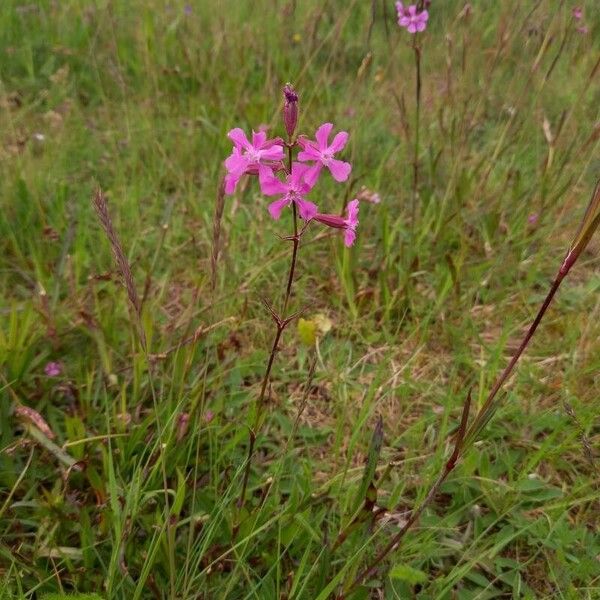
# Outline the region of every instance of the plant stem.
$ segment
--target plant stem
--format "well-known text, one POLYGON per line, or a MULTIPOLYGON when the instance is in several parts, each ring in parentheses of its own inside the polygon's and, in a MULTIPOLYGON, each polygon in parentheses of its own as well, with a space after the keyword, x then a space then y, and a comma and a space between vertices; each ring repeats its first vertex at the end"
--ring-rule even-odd
MULTIPOLYGON (((392 538, 388 544, 380 551, 364 570, 359 573, 346 593, 353 590, 364 581, 373 576, 379 564, 393 551, 397 549, 408 530, 417 522, 424 510, 433 500, 444 482, 462 457, 465 451, 473 442, 492 416, 494 411, 494 399, 510 375, 536 331, 564 278, 575 261, 573 261, 565 267, 561 267, 550 288, 534 320, 530 326, 517 351, 495 382, 485 402, 478 412, 471 426, 466 430, 466 420, 469 410, 463 411, 463 419, 461 425, 461 434, 457 442, 453 453, 420 505, 413 511, 405 524, 392 538)), ((344 598, 343 592, 338 598, 344 598)), ((471 401, 467 400, 467 407, 471 401)))
POLYGON ((292 204, 294 228, 293 245, 290 267, 286 291, 282 315, 285 318, 293 283, 293 281, 297 259, 297 255, 299 244, 299 239, 297 227, 297 212, 296 205, 295 203, 292 204))
MULTIPOLYGON (((291 239, 293 245, 289 271, 281 316, 276 319, 276 330, 266 369, 262 381, 259 396, 256 402, 255 416, 249 434, 248 452, 245 465, 241 493, 237 504, 240 509, 244 506, 257 433, 260 426, 266 392, 279 342, 283 332, 289 321, 285 320, 293 283, 297 261, 297 256, 300 238, 298 231, 296 203, 292 202, 293 218, 293 235, 291 239)), ((291 173, 292 165, 292 151, 294 144, 288 142, 288 172, 291 173)), ((237 525, 234 531, 234 538, 237 531, 237 525)))
POLYGON ((416 40, 416 36, 413 37, 413 47, 415 58, 415 91, 416 99, 415 122, 413 157, 413 181, 412 190, 411 213, 411 227, 412 237, 414 238, 415 231, 418 190, 419 164, 418 166, 420 135, 420 116, 421 94, 421 52, 416 40))

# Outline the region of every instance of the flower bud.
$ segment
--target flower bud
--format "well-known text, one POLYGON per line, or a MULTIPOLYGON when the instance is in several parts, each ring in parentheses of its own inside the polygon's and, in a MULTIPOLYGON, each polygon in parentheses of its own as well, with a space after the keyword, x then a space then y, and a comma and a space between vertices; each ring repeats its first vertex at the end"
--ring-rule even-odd
POLYGON ((291 84, 288 83, 283 87, 284 99, 283 118, 286 131, 289 137, 291 139, 297 126, 298 116, 298 96, 291 84))

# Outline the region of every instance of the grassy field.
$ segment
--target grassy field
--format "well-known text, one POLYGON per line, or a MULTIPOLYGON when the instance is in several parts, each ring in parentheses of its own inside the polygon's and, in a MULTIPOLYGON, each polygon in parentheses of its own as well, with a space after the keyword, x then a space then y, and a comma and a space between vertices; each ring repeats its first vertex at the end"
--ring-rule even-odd
MULTIPOLYGON (((38 0, 31 3, 1 0, 0 25, 0 599, 41 598, 46 594, 95 593, 105 599, 326 599, 342 592, 402 525, 425 495, 448 457, 469 388, 475 412, 521 340, 565 255, 600 172, 600 12, 596 0, 583 1, 584 19, 573 19, 571 3, 558 1, 432 1, 428 30, 419 36, 422 75, 417 196, 414 203, 415 65, 411 34, 397 26, 393 2, 359 0, 170 0, 38 0), (365 189, 380 194, 380 204, 362 202, 357 243, 347 250, 338 236, 312 226, 302 239, 291 306, 309 322, 286 328, 276 357, 243 507, 239 501, 257 397, 272 342, 273 325, 262 300, 281 305, 289 263, 290 216, 273 222, 257 186, 249 179, 224 203, 214 290, 211 282, 215 206, 232 128, 268 125, 273 135, 283 135, 281 88, 289 80, 300 94, 300 131, 310 134, 326 120, 351 133, 343 158, 353 164, 352 178, 343 185, 323 180, 317 201, 331 213, 365 189), (103 189, 139 295, 146 347, 90 199, 98 185, 103 189), (372 472, 375 505, 361 511, 372 472), (306 332, 316 322, 328 324, 311 344, 306 332)), ((502 393, 502 406, 404 539, 369 578, 345 598, 479 599, 496 598, 600 598, 599 474, 600 318, 599 237, 568 276, 527 352, 502 393)))

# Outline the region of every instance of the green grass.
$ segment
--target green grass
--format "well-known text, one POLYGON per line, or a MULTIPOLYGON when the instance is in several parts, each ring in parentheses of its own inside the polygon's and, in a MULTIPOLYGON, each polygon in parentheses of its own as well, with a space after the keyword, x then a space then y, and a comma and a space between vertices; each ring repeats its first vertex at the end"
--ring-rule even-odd
MULTIPOLYGON (((410 223, 414 118, 414 64, 409 35, 395 26, 392 3, 353 1, 197 0, 188 16, 181 1, 113 0, 20 3, 2 0, 0 30, 0 598, 38 598, 47 594, 96 593, 105 598, 324 599, 364 567, 428 490, 448 453, 469 386, 477 409, 531 320, 573 237, 600 169, 599 104, 600 15, 593 0, 584 3, 589 34, 575 32, 569 4, 474 1, 471 16, 461 16, 462 1, 433 2, 429 30, 421 37, 423 78, 419 200, 416 223, 410 223), (319 339, 315 375, 296 425, 314 349, 301 344, 294 325, 286 331, 274 368, 267 418, 258 438, 246 507, 237 511, 252 412, 270 347, 273 327, 260 299, 281 303, 290 250, 275 234, 289 235, 289 221, 272 222, 255 185, 248 185, 226 202, 216 291, 209 286, 213 211, 231 127, 268 124, 280 135, 281 86, 291 80, 301 95, 301 130, 310 133, 325 120, 352 134, 344 156, 354 164, 349 185, 320 184, 318 203, 332 213, 364 185, 382 195, 381 205, 362 204, 357 244, 352 250, 311 228, 300 250, 297 281, 290 308, 331 318, 333 328, 319 339), (113 218, 144 300, 143 323, 151 354, 159 355, 150 374, 123 289, 89 198, 98 184, 108 193, 113 218), (378 417, 383 417, 384 439, 377 466, 377 505, 387 509, 374 526, 356 526, 337 549, 332 546, 362 504, 364 463, 378 417), (57 437, 50 444, 13 413, 18 403, 39 411, 57 437), (53 379, 43 374, 49 360, 61 361, 65 373, 53 379), (199 327, 206 330, 196 342, 177 347, 199 327)), ((409 535, 355 598, 599 598, 600 593, 598 473, 581 438, 597 453, 599 439, 600 283, 596 239, 568 278, 505 392, 503 406, 409 535)))

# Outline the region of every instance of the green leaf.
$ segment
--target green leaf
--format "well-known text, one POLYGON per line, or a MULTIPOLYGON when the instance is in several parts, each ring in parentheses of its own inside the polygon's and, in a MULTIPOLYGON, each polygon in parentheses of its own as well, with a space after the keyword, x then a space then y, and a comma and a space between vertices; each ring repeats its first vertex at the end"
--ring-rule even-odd
POLYGON ((395 579, 403 581, 411 585, 421 584, 426 582, 428 578, 426 573, 407 564, 397 564, 391 570, 388 576, 392 579, 395 579))
POLYGON ((316 341, 316 336, 317 324, 311 320, 307 320, 300 318, 297 325, 298 333, 301 342, 305 345, 311 347, 315 345, 316 341))
MULTIPOLYGON (((353 513, 357 510, 360 503, 364 502, 370 486, 374 487, 373 482, 383 443, 383 419, 379 417, 373 432, 368 452, 367 459, 363 473, 362 481, 354 502, 353 513)), ((376 488, 375 490, 375 501, 376 499, 376 488)))

